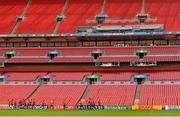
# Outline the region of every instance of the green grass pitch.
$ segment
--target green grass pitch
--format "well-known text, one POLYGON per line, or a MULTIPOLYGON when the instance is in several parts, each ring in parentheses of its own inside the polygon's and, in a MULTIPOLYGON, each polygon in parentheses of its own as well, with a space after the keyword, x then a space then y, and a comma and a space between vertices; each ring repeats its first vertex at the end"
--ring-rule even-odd
POLYGON ((152 111, 135 111, 129 110, 129 111, 111 110, 92 110, 87 111, 83 110, 50 110, 0 110, 0 116, 180 116, 180 110, 171 110, 167 111, 167 110, 156 111, 150 110, 152 111))

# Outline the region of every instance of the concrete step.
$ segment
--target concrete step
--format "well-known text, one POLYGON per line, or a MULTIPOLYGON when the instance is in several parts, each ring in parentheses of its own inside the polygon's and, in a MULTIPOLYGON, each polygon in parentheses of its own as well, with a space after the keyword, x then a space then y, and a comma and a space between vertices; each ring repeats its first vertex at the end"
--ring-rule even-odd
MULTIPOLYGON (((68 6, 69 0, 66 0, 62 10, 61 11, 60 15, 63 16, 68 6)), ((56 23, 55 26, 53 33, 54 34, 58 33, 59 25, 60 27, 61 22, 60 21, 56 23)))
MULTIPOLYGON (((21 15, 21 16, 25 16, 26 13, 31 4, 32 0, 29 0, 21 15)), ((16 33, 16 31, 20 23, 21 22, 16 22, 16 24, 15 24, 11 33, 12 34, 16 33)))
POLYGON ((140 102, 138 100, 140 99, 140 95, 141 85, 139 83, 136 88, 136 92, 134 102, 134 104, 138 104, 140 102))
POLYGON ((32 93, 27 99, 28 101, 28 99, 32 99, 33 98, 36 93, 37 95, 37 93, 43 86, 43 84, 40 84, 32 93))

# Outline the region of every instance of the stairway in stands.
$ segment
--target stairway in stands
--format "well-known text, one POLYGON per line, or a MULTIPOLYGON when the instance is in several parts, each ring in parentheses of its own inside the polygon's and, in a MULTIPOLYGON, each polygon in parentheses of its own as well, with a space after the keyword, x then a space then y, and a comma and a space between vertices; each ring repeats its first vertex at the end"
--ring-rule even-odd
MULTIPOLYGON (((32 2, 32 0, 29 0, 21 15, 21 17, 24 17, 26 13, 32 2)), ((16 31, 18 27, 21 22, 22 21, 16 21, 16 23, 11 33, 12 34, 16 33, 16 31)), ((23 19, 22 18, 22 20, 23 20, 23 19)))
POLYGON ((82 100, 84 100, 87 96, 91 88, 91 84, 88 84, 83 94, 78 103, 82 100))
MULTIPOLYGON (((68 7, 69 0, 66 0, 63 8, 59 16, 64 16, 65 12, 68 7)), ((54 34, 58 33, 58 30, 61 23, 61 21, 57 21, 53 32, 54 34)))
POLYGON ((37 94, 39 90, 43 87, 43 83, 40 83, 39 85, 32 93, 27 99, 28 101, 28 99, 32 99, 33 98, 35 94, 37 94))
POLYGON ((140 96, 141 84, 137 84, 136 88, 136 92, 134 102, 135 105, 138 105, 139 104, 140 96))

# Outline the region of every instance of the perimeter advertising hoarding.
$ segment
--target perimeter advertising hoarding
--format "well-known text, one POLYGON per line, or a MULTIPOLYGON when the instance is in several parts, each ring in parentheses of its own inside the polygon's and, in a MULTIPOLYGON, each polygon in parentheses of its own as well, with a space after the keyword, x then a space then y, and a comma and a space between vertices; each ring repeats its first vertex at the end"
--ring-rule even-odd
POLYGON ((104 106, 104 109, 107 110, 128 110, 128 106, 104 106))
POLYGON ((169 106, 165 106, 165 110, 180 110, 180 106, 178 105, 173 105, 169 106))
POLYGON ((99 106, 95 106, 85 105, 81 106, 83 105, 79 106, 81 105, 77 106, 77 109, 82 110, 128 110, 128 106, 101 106, 103 105, 99 106))
POLYGON ((158 105, 133 105, 131 109, 134 110, 162 110, 162 106, 158 105))

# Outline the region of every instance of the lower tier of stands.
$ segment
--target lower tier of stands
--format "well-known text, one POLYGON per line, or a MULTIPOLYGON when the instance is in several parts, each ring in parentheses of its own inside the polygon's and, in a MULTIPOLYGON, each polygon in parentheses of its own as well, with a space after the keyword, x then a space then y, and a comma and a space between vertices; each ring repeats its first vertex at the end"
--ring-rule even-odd
POLYGON ((41 104, 45 103, 45 104, 49 105, 53 102, 55 106, 63 106, 64 104, 67 106, 73 107, 78 104, 89 105, 87 104, 104 105, 133 105, 135 101, 138 97, 137 95, 139 92, 139 103, 137 104, 144 105, 180 105, 180 84, 144 84, 140 85, 140 90, 136 90, 139 85, 131 84, 123 84, 119 85, 111 84, 94 84, 89 87, 88 85, 84 84, 64 84, 58 85, 60 84, 53 85, 47 84, 39 85, 35 85, 31 84, 31 85, 24 84, 20 85, 15 84, 13 85, 0 85, 0 105, 4 105, 8 104, 12 102, 18 104, 20 100, 24 100, 27 101, 31 99, 37 104, 41 104), (86 95, 84 94, 87 93, 86 95))
POLYGON ((37 87, 39 85, 0 85, 0 104, 10 104, 8 103, 12 100, 15 101, 16 105, 19 101, 19 100, 26 99, 30 96, 37 87))
POLYGON ((141 86, 140 103, 142 105, 180 105, 180 85, 169 85, 165 84, 161 85, 163 84, 158 85, 151 84, 149 85, 143 85, 141 86))
POLYGON ((87 105, 90 101, 94 101, 92 102, 98 105, 100 102, 103 105, 132 105, 134 103, 134 99, 136 87, 136 85, 92 85, 92 86, 85 100, 87 105))
POLYGON ((56 105, 64 106, 62 105, 66 104, 68 106, 75 106, 77 104, 84 92, 86 87, 86 85, 45 85, 41 87, 40 90, 39 89, 35 95, 34 94, 33 100, 35 100, 37 104, 42 104, 42 102, 45 102, 46 104, 50 104, 52 100, 56 105))

